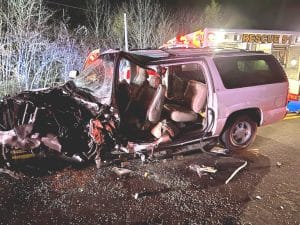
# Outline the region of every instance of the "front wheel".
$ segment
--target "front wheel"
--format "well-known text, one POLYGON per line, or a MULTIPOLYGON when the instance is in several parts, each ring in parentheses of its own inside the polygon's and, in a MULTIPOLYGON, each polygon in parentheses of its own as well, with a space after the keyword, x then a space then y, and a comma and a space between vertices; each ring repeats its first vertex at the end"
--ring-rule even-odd
POLYGON ((245 149, 250 146, 253 142, 255 138, 257 130, 257 123, 247 116, 240 116, 235 118, 232 122, 227 125, 221 136, 221 140, 227 149, 231 150, 240 150, 245 149))

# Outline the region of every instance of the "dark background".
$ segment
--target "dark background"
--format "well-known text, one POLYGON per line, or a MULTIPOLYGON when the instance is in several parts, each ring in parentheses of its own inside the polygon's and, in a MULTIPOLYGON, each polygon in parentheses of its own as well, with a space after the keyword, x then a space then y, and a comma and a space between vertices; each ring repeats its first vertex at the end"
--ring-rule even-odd
MULTIPOLYGON (((300 31, 300 0, 220 0, 218 1, 222 8, 228 22, 225 28, 263 29, 291 30, 300 31), (240 25, 238 21, 241 21, 240 25)), ((69 5, 74 7, 85 8, 86 0, 52 0, 46 1, 49 7, 56 10, 60 10, 64 9, 69 14, 71 19, 70 21, 72 25, 85 24, 85 11, 83 10, 55 4, 54 3, 69 5)), ((192 9, 199 8, 199 16, 206 5, 210 3, 210 0, 159 0, 168 7, 173 9, 185 7, 189 7, 192 9)), ((116 5, 125 1, 123 0, 112 0, 116 5)))

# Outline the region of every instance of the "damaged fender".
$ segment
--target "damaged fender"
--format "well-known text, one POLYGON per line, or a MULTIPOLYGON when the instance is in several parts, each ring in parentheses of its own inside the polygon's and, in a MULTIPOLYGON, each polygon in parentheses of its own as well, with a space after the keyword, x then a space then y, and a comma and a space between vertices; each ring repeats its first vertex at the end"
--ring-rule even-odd
POLYGON ((10 166, 12 162, 12 157, 11 150, 18 149, 37 155, 41 151, 45 151, 72 158, 76 155, 80 162, 86 161, 100 157, 100 151, 105 145, 113 148, 116 141, 115 137, 118 117, 109 106, 99 104, 92 95, 77 88, 71 81, 62 86, 36 91, 26 91, 12 97, 6 96, 0 103, 0 143, 2 153, 0 159, 1 164, 10 166))

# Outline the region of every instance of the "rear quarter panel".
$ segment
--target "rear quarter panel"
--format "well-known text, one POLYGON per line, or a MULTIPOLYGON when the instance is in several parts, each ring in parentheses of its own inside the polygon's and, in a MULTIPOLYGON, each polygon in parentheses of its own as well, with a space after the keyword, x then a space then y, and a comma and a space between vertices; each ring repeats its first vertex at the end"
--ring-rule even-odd
POLYGON ((219 135, 222 131, 228 117, 233 113, 240 110, 253 108, 257 108, 261 113, 261 120, 259 125, 265 125, 273 123, 283 119, 286 114, 286 108, 288 88, 288 82, 275 83, 262 85, 231 89, 226 89, 224 86, 217 69, 212 63, 208 63, 211 65, 211 74, 215 74, 212 77, 214 85, 213 101, 214 109, 216 112, 216 118, 215 125, 213 131, 214 135, 219 135))

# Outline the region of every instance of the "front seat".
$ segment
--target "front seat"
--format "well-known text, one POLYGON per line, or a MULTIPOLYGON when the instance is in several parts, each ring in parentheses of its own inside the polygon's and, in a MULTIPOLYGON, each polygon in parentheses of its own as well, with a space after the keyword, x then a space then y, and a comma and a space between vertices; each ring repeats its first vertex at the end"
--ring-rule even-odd
POLYGON ((153 124, 157 123, 160 120, 165 98, 166 87, 160 84, 157 88, 154 94, 151 102, 147 110, 146 119, 153 124))
POLYGON ((189 80, 186 89, 184 93, 183 101, 183 105, 171 104, 165 104, 164 108, 165 108, 169 115, 171 119, 172 120, 176 122, 191 122, 196 121, 198 117, 198 113, 200 113, 206 104, 207 94, 208 89, 206 84, 193 80, 189 80))

